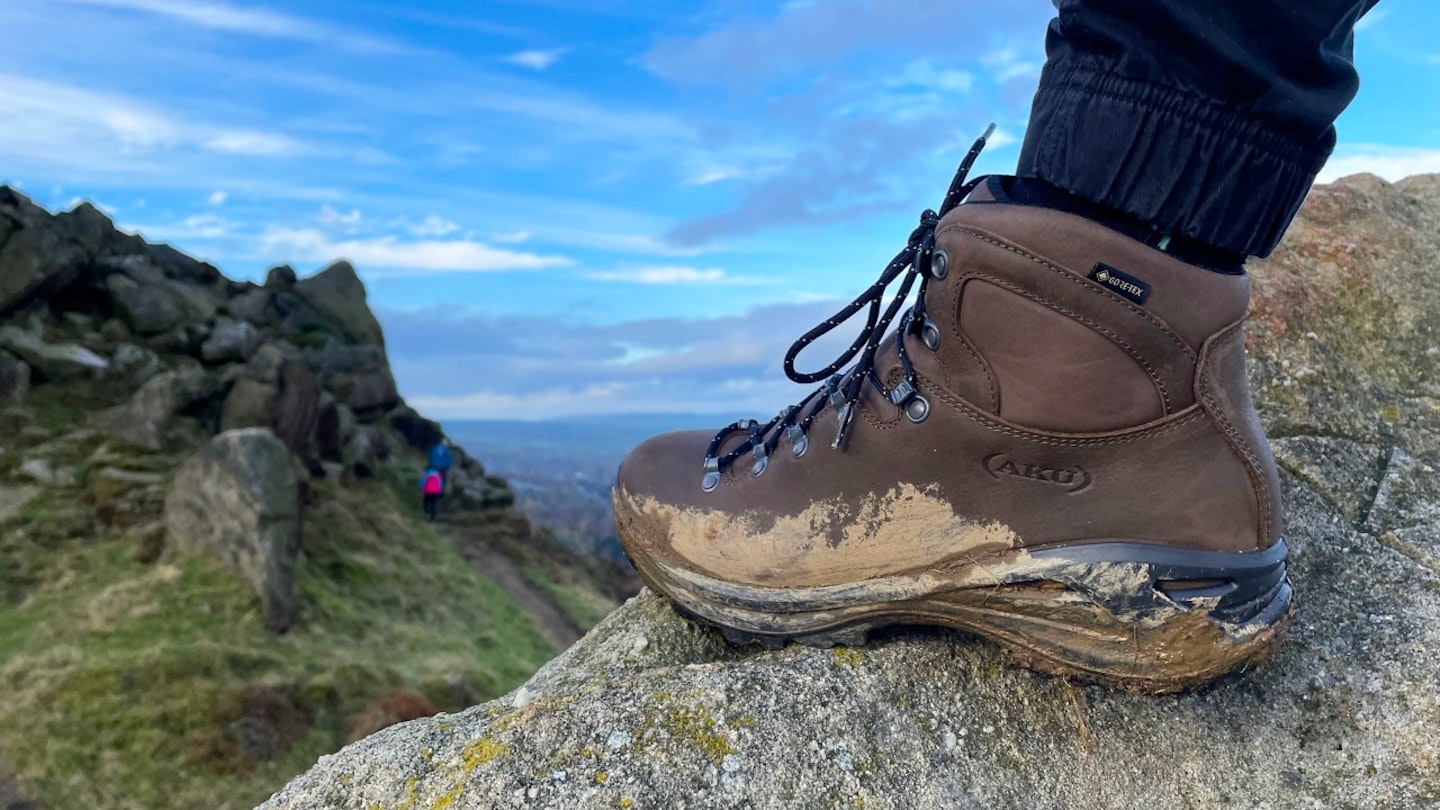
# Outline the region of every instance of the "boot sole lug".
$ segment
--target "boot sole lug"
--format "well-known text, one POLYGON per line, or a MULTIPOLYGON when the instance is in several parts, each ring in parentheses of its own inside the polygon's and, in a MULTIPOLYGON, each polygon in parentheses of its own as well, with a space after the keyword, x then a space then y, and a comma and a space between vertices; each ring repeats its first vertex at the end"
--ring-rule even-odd
POLYGON ((1254 668, 1280 645, 1295 609, 1286 571, 1286 549, 1282 541, 1266 552, 1194 552, 1149 544, 1120 542, 1025 553, 1030 562, 1040 557, 1040 570, 1067 581, 1061 590, 1051 581, 977 584, 965 568, 937 583, 934 571, 912 579, 908 596, 901 577, 834 588, 778 589, 708 580, 630 555, 644 581, 675 604, 679 613, 720 631, 728 642, 776 650, 791 641, 813 647, 862 646, 873 630, 898 625, 938 626, 982 636, 1004 647, 1012 664, 1040 672, 1129 691, 1162 694, 1196 688, 1254 668), (1187 581, 1203 583, 1190 598, 1173 598, 1160 584, 1183 585, 1187 581), (1226 579, 1230 573, 1239 584, 1222 595, 1202 581, 1226 579), (1104 556, 1144 557, 1144 561, 1106 562, 1104 556), (1104 588, 1105 582, 1125 582, 1129 573, 1128 586, 1104 588))

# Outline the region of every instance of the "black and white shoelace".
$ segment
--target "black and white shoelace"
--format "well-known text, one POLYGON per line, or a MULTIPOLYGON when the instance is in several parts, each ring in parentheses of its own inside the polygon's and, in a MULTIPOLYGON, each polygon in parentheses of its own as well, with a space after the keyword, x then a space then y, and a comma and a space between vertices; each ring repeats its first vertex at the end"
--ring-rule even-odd
POLYGON ((960 164, 938 211, 926 209, 903 247, 871 286, 853 301, 797 339, 786 353, 783 367, 788 378, 803 385, 824 381, 823 387, 763 424, 755 420, 742 420, 722 428, 709 443, 704 461, 703 491, 717 489, 723 473, 747 453, 753 456, 751 475, 760 476, 782 441, 790 442, 792 455, 799 459, 809 448, 809 430, 826 405, 836 408, 839 425, 831 447, 841 449, 855 417, 858 397, 867 380, 894 405, 903 408, 911 422, 922 422, 929 414, 930 404, 922 394, 902 335, 917 332, 931 351, 938 347, 939 331, 924 309, 927 281, 944 279, 948 274, 948 256, 935 248, 935 229, 941 218, 968 196, 980 180, 966 181, 967 174, 996 127, 992 122, 972 146, 960 164), (833 361, 817 372, 798 372, 794 363, 801 352, 867 306, 866 323, 850 346, 833 361), (903 315, 896 345, 904 377, 891 388, 875 372, 875 358, 890 327, 919 279, 917 300, 903 315), (716 455, 728 439, 738 432, 747 432, 749 439, 723 455, 716 455), (881 305, 887 289, 898 277, 902 281, 887 305, 881 305), (854 359, 855 364, 844 373, 840 371, 854 359))

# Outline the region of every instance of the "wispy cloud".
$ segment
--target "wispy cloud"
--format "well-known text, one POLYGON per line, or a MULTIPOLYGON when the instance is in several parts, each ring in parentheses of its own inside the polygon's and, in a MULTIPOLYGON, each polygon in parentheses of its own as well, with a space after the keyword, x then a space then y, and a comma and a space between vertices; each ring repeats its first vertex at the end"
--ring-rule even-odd
POLYGON ((269 38, 297 39, 372 50, 400 50, 398 46, 378 38, 347 32, 315 20, 283 13, 259 6, 241 6, 210 0, 61 0, 69 4, 102 7, 168 18, 195 27, 269 38))
POLYGON ((437 237, 446 236, 460 230, 460 225, 441 216, 432 214, 427 216, 421 222, 405 225, 405 230, 413 236, 422 237, 437 237))
POLYGON ((134 167, 135 156, 187 150, 253 157, 290 157, 304 152, 307 146, 289 136, 190 120, 127 98, 11 74, 0 74, 0 150, 13 160, 18 157, 63 165, 83 165, 123 170, 134 167))
POLYGON ((320 229, 292 228, 269 226, 258 236, 258 249, 267 260, 293 262, 325 262, 338 257, 349 259, 370 277, 377 277, 423 273, 482 272, 534 270, 567 265, 572 261, 562 256, 550 256, 500 249, 473 240, 423 240, 407 241, 395 236, 385 236, 336 240, 320 229))
POLYGON ((684 266, 652 266, 619 271, 607 271, 590 273, 587 277, 595 280, 657 285, 705 284, 724 283, 736 284, 757 283, 757 279, 729 275, 725 270, 717 268, 699 268, 684 266))
POLYGON ((536 49, 524 50, 506 55, 501 60, 507 63, 538 71, 543 71, 557 62, 567 52, 567 48, 555 48, 553 49, 536 49))

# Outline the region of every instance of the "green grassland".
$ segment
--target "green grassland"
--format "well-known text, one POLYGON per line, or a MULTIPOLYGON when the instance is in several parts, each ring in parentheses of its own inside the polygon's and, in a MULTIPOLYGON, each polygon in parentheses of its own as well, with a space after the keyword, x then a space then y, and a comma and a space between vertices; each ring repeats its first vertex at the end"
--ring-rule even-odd
MULTIPOLYGON (((33 497, 0 526, 0 769, 12 769, 26 795, 49 808, 250 808, 345 739, 353 716, 396 687, 407 687, 451 712, 514 688, 555 653, 510 594, 465 563, 448 539, 418 519, 404 463, 370 479, 340 486, 314 483, 306 508, 298 582, 301 614, 297 626, 284 637, 263 628, 257 597, 245 583, 211 560, 162 557, 156 563, 138 563, 132 536, 102 525, 86 487, 32 488, 33 497)), ((172 471, 180 459, 139 455, 119 457, 96 435, 78 431, 88 408, 58 403, 35 412, 29 435, 0 454, 0 474, 15 468, 17 447, 65 434, 69 443, 51 443, 83 481, 101 464, 172 471)), ((541 586, 591 621, 607 608, 597 596, 574 594, 537 567, 527 570, 541 586)))

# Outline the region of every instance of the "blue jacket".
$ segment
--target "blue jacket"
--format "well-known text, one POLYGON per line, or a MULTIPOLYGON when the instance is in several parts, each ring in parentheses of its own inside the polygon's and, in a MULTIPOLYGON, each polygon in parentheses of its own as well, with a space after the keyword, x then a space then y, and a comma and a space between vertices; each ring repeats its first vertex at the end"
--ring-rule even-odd
POLYGON ((441 471, 446 471, 450 468, 452 459, 450 449, 443 444, 437 444, 429 451, 428 460, 428 467, 441 471))

